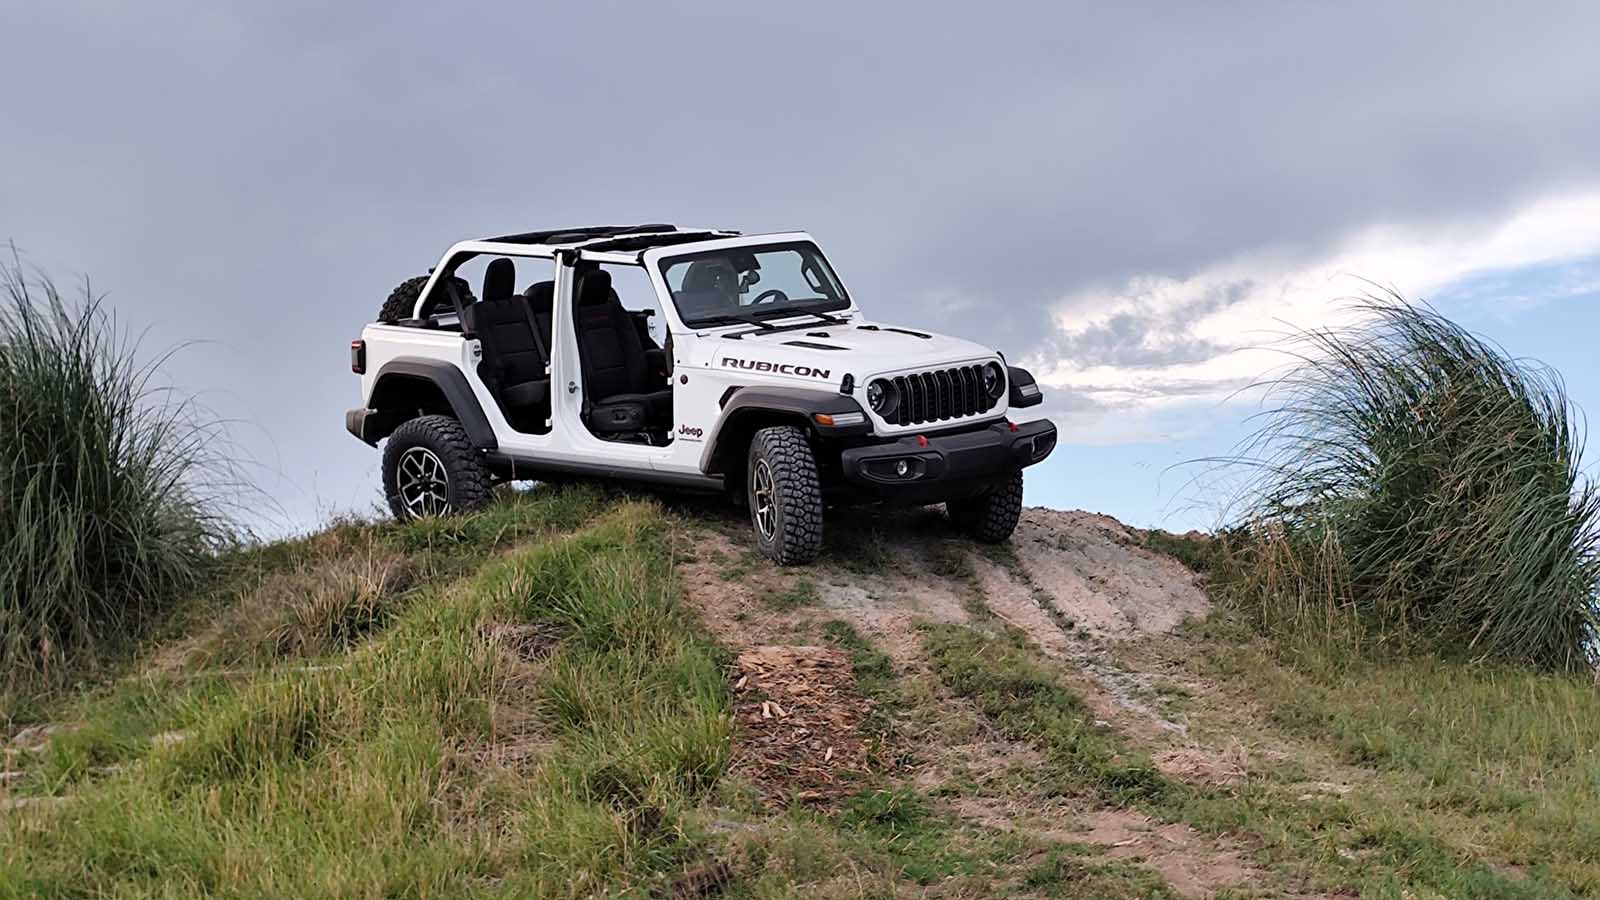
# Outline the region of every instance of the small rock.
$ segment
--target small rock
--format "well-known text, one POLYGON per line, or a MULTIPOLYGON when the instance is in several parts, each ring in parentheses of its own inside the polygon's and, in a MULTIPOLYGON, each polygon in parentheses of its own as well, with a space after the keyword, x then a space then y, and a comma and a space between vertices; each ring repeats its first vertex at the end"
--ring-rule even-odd
POLYGON ((42 797, 21 797, 0 799, 0 810, 18 810, 30 807, 41 808, 57 806, 65 803, 67 798, 54 796, 44 796, 42 797))
POLYGON ((38 751, 43 749, 48 743, 52 735, 60 730, 60 726, 46 724, 24 728, 15 735, 11 742, 12 746, 31 751, 38 751))
POLYGON ((189 732, 175 731, 170 731, 157 734, 150 738, 150 744, 155 747, 160 748, 173 746, 186 740, 191 736, 189 732))

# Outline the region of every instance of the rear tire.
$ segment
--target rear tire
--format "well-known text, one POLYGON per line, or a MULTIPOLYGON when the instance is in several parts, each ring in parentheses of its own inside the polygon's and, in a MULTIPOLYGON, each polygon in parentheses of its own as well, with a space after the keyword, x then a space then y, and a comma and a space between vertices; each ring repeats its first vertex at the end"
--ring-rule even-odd
MULTIPOLYGON (((402 282, 395 288, 381 306, 377 319, 378 323, 389 324, 413 318, 417 301, 431 276, 425 275, 415 277, 402 282)), ((464 279, 455 276, 454 281, 463 302, 470 302, 473 298, 469 285, 464 279)))
POLYGON ((480 455, 457 420, 448 416, 428 415, 407 421, 396 428, 386 443, 383 456, 383 482, 390 509, 398 520, 407 521, 473 511, 487 504, 492 495, 491 477, 480 455))
POLYGON ((946 502, 946 511, 951 521, 963 532, 974 539, 988 543, 999 543, 1009 538, 1019 522, 1023 499, 1023 473, 1019 470, 1004 483, 977 497, 946 502))
POLYGON ((766 556, 781 565, 803 565, 815 560, 821 549, 823 525, 823 498, 814 454, 805 430, 791 426, 776 426, 760 429, 752 438, 745 472, 746 494, 758 548, 766 556))

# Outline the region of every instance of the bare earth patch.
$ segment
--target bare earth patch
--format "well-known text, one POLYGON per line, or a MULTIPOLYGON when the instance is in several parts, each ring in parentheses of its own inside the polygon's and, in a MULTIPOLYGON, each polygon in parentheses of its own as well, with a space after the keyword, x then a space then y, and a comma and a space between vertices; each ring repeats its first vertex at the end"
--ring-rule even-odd
POLYGON ((1142 814, 1127 810, 1104 810, 1088 814, 1083 821, 1087 831, 1074 837, 1076 841, 1106 848, 1106 855, 1114 859, 1140 862, 1160 873, 1174 891, 1185 897, 1208 898, 1220 891, 1260 884, 1264 874, 1244 859, 1240 849, 1214 840, 1181 823, 1158 824, 1142 814))
POLYGON ((754 645, 784 643, 792 637, 796 622, 805 614, 805 610, 776 611, 767 600, 769 596, 785 589, 801 576, 790 570, 777 570, 763 560, 748 566, 740 562, 749 550, 716 531, 701 529, 679 533, 684 558, 676 567, 690 604, 709 629, 723 644, 734 650, 754 645), (729 575, 741 568, 748 569, 736 579, 729 575))
POLYGON ((869 575, 851 574, 848 581, 834 580, 820 585, 821 601, 831 613, 855 626, 901 668, 923 668, 919 625, 931 622, 965 622, 967 618, 962 597, 939 579, 914 580, 902 574, 869 575))
POLYGON ((870 710, 870 702, 857 693, 848 655, 836 648, 770 645, 752 648, 739 654, 735 663, 737 700, 734 713, 737 728, 732 770, 756 785, 770 802, 780 805, 791 800, 810 803, 832 799, 856 789, 852 782, 869 770, 869 748, 860 727, 870 710))
POLYGON ((1205 616, 1212 606, 1193 573, 1176 560, 1138 547, 1127 527, 1107 516, 1086 512, 1028 508, 1011 540, 1013 551, 1031 581, 1049 595, 1058 609, 1079 628, 1101 637, 1122 638, 1169 632, 1187 618, 1205 616))
MULTIPOLYGON (((750 557, 747 542, 725 532, 695 529, 690 558, 679 566, 691 603, 721 641, 737 653, 735 771, 754 784, 768 802, 823 802, 860 787, 860 776, 878 768, 860 728, 871 708, 855 687, 845 652, 803 645, 820 619, 843 619, 892 660, 909 711, 897 716, 894 741, 904 753, 902 776, 958 816, 980 827, 1026 833, 1046 840, 1099 846, 1109 858, 1149 867, 1184 897, 1206 898, 1230 890, 1256 892, 1277 881, 1250 861, 1245 846, 1177 824, 1161 824, 1131 810, 1088 810, 1068 799, 1043 796, 1031 788, 1026 773, 1044 763, 1036 747, 1000 735, 968 701, 950 694, 933 674, 924 651, 923 625, 943 623, 970 624, 992 615, 1026 635, 1046 657, 1059 662, 1058 675, 1104 721, 1146 748, 1163 774, 1192 783, 1225 788, 1240 785, 1303 748, 1279 746, 1258 709, 1225 685, 1209 684, 1186 660, 1185 639, 1173 632, 1187 620, 1204 618, 1212 607, 1194 574, 1175 559, 1144 549, 1130 530, 1105 515, 1029 508, 1008 549, 988 553, 924 517, 853 525, 859 533, 883 535, 868 561, 837 548, 811 567, 788 571, 750 557), (802 578, 816 583, 814 606, 776 608, 769 599, 802 578)), ((1338 793, 1341 786, 1307 785, 1308 793, 1338 793)))

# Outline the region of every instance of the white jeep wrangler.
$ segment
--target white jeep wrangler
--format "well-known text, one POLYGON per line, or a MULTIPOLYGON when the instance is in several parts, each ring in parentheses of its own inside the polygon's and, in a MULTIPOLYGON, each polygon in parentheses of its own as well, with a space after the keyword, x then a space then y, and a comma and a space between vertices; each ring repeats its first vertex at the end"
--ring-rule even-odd
POLYGON ((981 541, 1006 540, 1021 515, 1023 468, 1044 459, 1055 447, 1056 428, 1048 419, 1012 424, 1008 410, 1037 405, 1043 397, 1033 377, 988 348, 960 339, 868 322, 809 234, 743 235, 730 231, 644 225, 533 232, 455 244, 431 272, 398 286, 350 350, 365 402, 345 416, 348 431, 372 446, 384 439, 383 482, 390 507, 401 518, 438 516, 483 505, 494 481, 587 475, 725 492, 748 505, 760 551, 781 564, 808 563, 820 551, 824 505, 832 503, 944 504, 956 525, 981 541), (482 275, 477 297, 468 283, 482 275))

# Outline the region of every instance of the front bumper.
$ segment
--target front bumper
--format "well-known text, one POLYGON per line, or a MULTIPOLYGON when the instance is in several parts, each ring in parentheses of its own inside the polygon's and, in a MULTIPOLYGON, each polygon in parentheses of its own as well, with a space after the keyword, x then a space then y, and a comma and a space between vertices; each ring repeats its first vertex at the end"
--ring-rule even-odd
POLYGON ((1015 425, 1003 422, 975 431, 935 437, 909 436, 887 443, 850 448, 841 452, 842 475, 851 483, 884 496, 905 492, 923 498, 955 497, 982 490, 1014 472, 1043 460, 1054 450, 1057 438, 1056 426, 1046 419, 1015 425))

